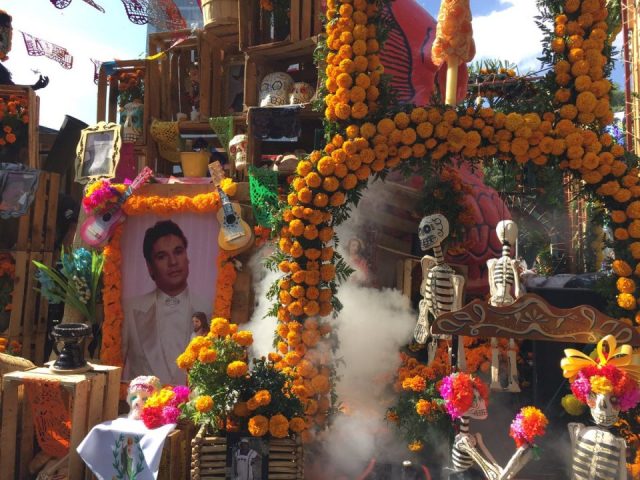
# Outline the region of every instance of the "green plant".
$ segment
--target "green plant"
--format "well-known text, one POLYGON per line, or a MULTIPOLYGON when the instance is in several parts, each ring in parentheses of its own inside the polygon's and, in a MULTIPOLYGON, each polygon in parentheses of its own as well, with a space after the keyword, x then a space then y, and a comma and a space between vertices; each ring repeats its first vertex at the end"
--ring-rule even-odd
POLYGON ((97 323, 97 315, 96 306, 99 302, 101 289, 100 285, 104 261, 102 253, 87 250, 83 248, 74 249, 67 253, 62 249, 58 268, 53 268, 36 261, 32 261, 38 269, 36 277, 40 284, 39 292, 51 303, 65 303, 75 308, 92 324, 97 323))

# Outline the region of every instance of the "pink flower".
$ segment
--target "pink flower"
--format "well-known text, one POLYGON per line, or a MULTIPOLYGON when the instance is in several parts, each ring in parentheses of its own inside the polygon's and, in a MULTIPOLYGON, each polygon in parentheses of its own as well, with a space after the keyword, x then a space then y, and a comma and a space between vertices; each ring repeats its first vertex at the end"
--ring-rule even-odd
POLYGON ((185 403, 189 400, 190 391, 189 387, 180 385, 182 386, 177 386, 173 387, 173 391, 175 395, 173 401, 176 406, 185 403))
POLYGON ((177 407, 171 406, 166 406, 162 408, 162 417, 165 424, 173 423, 177 423, 179 417, 181 412, 177 407))

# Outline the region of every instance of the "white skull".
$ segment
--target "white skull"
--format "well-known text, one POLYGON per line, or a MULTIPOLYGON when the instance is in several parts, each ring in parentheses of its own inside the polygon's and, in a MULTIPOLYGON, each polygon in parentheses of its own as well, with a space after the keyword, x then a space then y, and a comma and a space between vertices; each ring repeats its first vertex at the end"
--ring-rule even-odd
POLYGON ((289 104, 289 95, 293 89, 294 82, 291 76, 284 72, 275 72, 265 76, 262 81, 260 88, 260 107, 276 106, 280 106, 289 104))
POLYGON ((128 417, 135 420, 140 420, 142 411, 143 408, 147 399, 161 388, 160 380, 154 376, 139 376, 131 381, 128 389, 127 402, 130 407, 130 411, 128 417))
POLYGON ((507 244, 510 246, 514 246, 517 240, 518 232, 518 228, 516 223, 511 220, 504 220, 499 222, 496 226, 496 231, 498 238, 502 244, 507 244))
POLYGON ((241 170, 246 168, 247 150, 247 134, 240 134, 234 136, 229 143, 229 160, 233 159, 234 166, 236 170, 241 170))
POLYGON ((122 137, 124 142, 132 143, 136 143, 142 135, 143 127, 143 116, 144 108, 143 104, 138 101, 134 101, 124 105, 120 113, 120 122, 123 127, 123 133, 122 137))
POLYGON ((432 215, 426 216, 420 221, 418 233, 422 250, 427 250, 441 244, 449 235, 449 224, 446 218, 441 214, 434 214, 432 215))
POLYGON ((309 84, 305 82, 296 82, 293 86, 293 90, 289 98, 291 104, 302 104, 310 102, 315 92, 314 88, 309 84))
POLYGON ((620 408, 617 399, 610 394, 596 394, 591 392, 587 401, 590 408, 592 417, 597 425, 605 427, 611 427, 618 419, 620 408))
POLYGON ((486 419, 488 415, 487 406, 485 401, 476 388, 474 388, 473 391, 474 393, 474 397, 472 405, 468 411, 464 413, 464 416, 468 417, 473 419, 482 420, 486 419))

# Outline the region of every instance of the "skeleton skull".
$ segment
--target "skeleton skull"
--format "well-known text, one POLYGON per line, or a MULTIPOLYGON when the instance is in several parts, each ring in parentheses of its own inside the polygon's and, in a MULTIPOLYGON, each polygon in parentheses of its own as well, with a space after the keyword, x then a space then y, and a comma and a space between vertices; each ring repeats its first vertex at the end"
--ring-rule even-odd
POLYGON ((596 424, 603 427, 611 427, 618 419, 620 408, 617 398, 610 394, 596 394, 591 392, 587 401, 592 416, 596 424))
POLYGON ((293 86, 293 90, 289 97, 290 104, 302 104, 310 102, 315 92, 314 88, 309 84, 305 82, 296 82, 293 86))
POLYGON ((120 122, 123 127, 123 142, 136 143, 142 134, 143 128, 143 113, 144 109, 143 104, 139 101, 134 101, 124 105, 120 114, 120 122))
POLYGON ((247 152, 246 154, 247 144, 247 134, 240 134, 233 137, 229 143, 229 160, 233 159, 234 166, 236 170, 243 170, 246 166, 247 152))
POLYGON ((426 216, 420 221, 418 233, 422 250, 427 250, 441 244, 449 235, 449 224, 446 218, 440 214, 434 214, 432 215, 426 216))
POLYGON ((291 76, 284 72, 275 72, 265 76, 262 81, 260 88, 260 107, 288 105, 289 101, 289 95, 293 89, 294 82, 291 76))
POLYGON ((130 407, 129 418, 135 420, 140 420, 141 416, 142 410, 148 397, 149 397, 161 388, 160 380, 154 376, 139 376, 132 380, 130 383, 127 396, 127 402, 130 407))
POLYGON ((517 240, 518 232, 518 228, 516 223, 511 220, 504 220, 499 222, 496 226, 496 231, 498 238, 502 244, 507 244, 511 246, 515 245, 517 240))
POLYGON ((484 399, 480 394, 477 389, 473 388, 474 397, 472 405, 468 411, 464 413, 464 416, 468 417, 473 419, 482 420, 486 419, 488 415, 486 403, 484 399))

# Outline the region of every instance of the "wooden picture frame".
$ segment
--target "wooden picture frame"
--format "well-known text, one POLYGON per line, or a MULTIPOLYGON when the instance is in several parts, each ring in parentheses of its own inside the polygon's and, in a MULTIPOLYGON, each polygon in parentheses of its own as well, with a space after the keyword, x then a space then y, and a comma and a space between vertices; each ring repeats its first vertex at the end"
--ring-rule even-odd
POLYGON ((244 89, 245 67, 245 61, 244 56, 240 55, 230 56, 224 65, 223 88, 223 103, 221 107, 223 115, 230 115, 242 112, 244 107, 244 89))
POLYGON ((75 166, 76 170, 75 181, 82 184, 101 178, 114 178, 120 155, 122 142, 121 125, 114 123, 99 122, 82 130, 79 142, 76 151, 76 157, 75 166))
POLYGON ((40 170, 29 168, 22 164, 0 163, 0 219, 16 218, 26 214, 35 197, 38 186, 40 174, 40 170))

